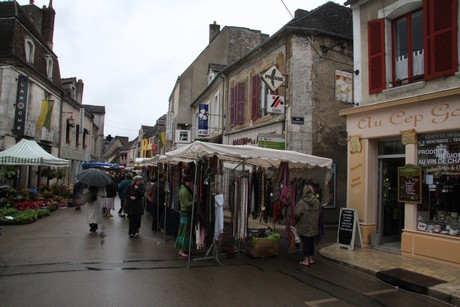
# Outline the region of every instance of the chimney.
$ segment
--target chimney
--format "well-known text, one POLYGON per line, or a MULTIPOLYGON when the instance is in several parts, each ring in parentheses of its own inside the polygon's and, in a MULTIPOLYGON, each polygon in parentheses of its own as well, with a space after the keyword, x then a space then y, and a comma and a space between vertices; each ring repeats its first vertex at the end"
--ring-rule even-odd
POLYGON ((53 49, 54 26, 55 22, 55 16, 56 14, 54 9, 53 8, 52 4, 52 0, 50 0, 48 8, 45 7, 47 6, 43 6, 42 11, 43 16, 42 25, 42 36, 48 44, 49 48, 53 49))
POLYGON ((83 93, 84 88, 84 84, 82 79, 78 79, 76 86, 76 101, 79 101, 77 102, 82 103, 83 93))
POLYGON ((306 15, 308 12, 307 10, 299 9, 298 9, 295 11, 294 18, 296 18, 296 19, 306 15))
POLYGON ((214 21, 213 24, 210 24, 209 29, 209 43, 210 43, 217 37, 220 32, 220 25, 216 24, 216 21, 214 21))

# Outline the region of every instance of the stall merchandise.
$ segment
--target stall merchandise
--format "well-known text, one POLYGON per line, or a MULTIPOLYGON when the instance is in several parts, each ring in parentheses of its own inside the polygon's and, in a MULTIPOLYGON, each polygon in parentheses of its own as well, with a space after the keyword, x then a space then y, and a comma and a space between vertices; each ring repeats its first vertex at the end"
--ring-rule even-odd
MULTIPOLYGON (((212 158, 241 165, 243 175, 245 172, 245 166, 280 169, 279 168, 283 162, 288 163, 288 168, 321 168, 330 169, 332 164, 332 160, 328 158, 319 157, 291 151, 270 149, 244 145, 229 145, 210 143, 196 141, 188 145, 165 154, 169 159, 189 159, 195 161, 195 177, 194 198, 197 199, 203 194, 198 194, 199 190, 198 184, 204 180, 197 180, 199 172, 198 169, 199 163, 208 159, 212 158)), ((240 239, 244 236, 243 232, 247 229, 247 195, 240 199, 239 194, 241 182, 235 180, 235 185, 233 197, 233 204, 234 216, 238 221, 234 220, 234 235, 238 237, 238 248, 240 239), (241 202, 244 202, 244 208, 242 208, 241 202), (246 218, 243 218, 241 214, 245 214, 246 218)), ((246 194, 250 191, 243 179, 243 190, 246 194)), ((262 186, 264 181, 261 177, 260 183, 262 186)), ((263 200, 267 195, 262 195, 263 200)), ((192 212, 196 209, 194 205, 192 212)), ((189 266, 190 264, 190 253, 189 255, 189 266)))

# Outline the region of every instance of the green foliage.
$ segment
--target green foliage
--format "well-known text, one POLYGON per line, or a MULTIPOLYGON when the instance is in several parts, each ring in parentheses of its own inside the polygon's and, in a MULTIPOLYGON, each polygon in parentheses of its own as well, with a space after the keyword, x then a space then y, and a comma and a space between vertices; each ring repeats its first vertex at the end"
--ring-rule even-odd
POLYGON ((0 179, 10 178, 16 175, 17 166, 0 166, 0 179))
POLYGON ((37 211, 37 218, 42 218, 50 215, 50 210, 47 208, 41 208, 35 211, 37 211))
POLYGON ((37 210, 31 210, 19 211, 13 208, 8 208, 4 207, 6 208, 0 208, 0 225, 9 225, 26 224, 31 223, 37 220, 38 216, 38 214, 37 210))

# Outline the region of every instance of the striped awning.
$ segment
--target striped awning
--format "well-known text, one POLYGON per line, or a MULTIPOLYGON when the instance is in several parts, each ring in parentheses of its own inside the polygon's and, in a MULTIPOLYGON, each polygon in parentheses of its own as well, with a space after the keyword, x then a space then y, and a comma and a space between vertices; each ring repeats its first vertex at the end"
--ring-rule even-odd
POLYGON ((63 167, 69 167, 69 160, 58 158, 45 151, 39 144, 34 141, 23 139, 13 146, 1 152, 0 153, 0 165, 27 165, 63 167))

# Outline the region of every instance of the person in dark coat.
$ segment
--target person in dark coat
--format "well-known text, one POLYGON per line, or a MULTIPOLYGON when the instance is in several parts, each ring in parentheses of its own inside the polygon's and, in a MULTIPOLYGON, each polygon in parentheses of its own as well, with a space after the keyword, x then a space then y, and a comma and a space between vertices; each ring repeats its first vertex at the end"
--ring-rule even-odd
POLYGON ((128 189, 132 184, 132 174, 129 172, 130 173, 126 173, 125 178, 118 185, 118 192, 120 200, 120 208, 117 214, 121 217, 125 217, 124 209, 124 205, 126 200, 126 194, 128 189))
POLYGON ((296 223, 296 230, 302 241, 304 258, 300 263, 300 264, 308 267, 316 261, 313 260, 314 250, 314 244, 315 238, 318 234, 318 224, 320 211, 321 207, 320 202, 315 196, 314 189, 311 185, 306 185, 303 190, 303 195, 301 200, 296 205, 294 209, 294 216, 296 223))
POLYGON ((161 172, 158 176, 158 181, 153 184, 148 194, 148 199, 150 204, 149 208, 151 209, 149 211, 152 217, 152 230, 157 231, 160 224, 161 226, 160 219, 164 216, 165 194, 165 176, 161 172))
POLYGON ((132 184, 128 188, 126 195, 126 200, 124 208, 125 213, 128 215, 129 225, 129 237, 134 237, 139 231, 141 224, 141 219, 144 212, 143 199, 144 195, 143 178, 142 176, 134 176, 132 184))

